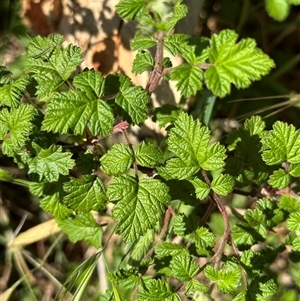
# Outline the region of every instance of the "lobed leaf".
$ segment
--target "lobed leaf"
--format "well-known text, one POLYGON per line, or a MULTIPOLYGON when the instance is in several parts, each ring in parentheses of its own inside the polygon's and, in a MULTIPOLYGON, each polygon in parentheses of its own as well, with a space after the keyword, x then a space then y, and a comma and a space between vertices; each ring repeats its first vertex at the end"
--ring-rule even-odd
POLYGON ((215 177, 211 183, 211 187, 214 191, 216 193, 220 195, 225 196, 232 192, 234 185, 234 178, 227 174, 220 174, 216 178, 215 177))
POLYGON ((288 187, 290 183, 290 176, 284 169, 281 169, 274 171, 272 175, 270 177, 268 181, 268 182, 272 187, 280 189, 288 187))
POLYGON ((137 54, 133 62, 132 69, 132 73, 136 74, 140 74, 146 71, 152 70, 152 69, 154 65, 154 60, 151 54, 147 52, 143 51, 137 54))

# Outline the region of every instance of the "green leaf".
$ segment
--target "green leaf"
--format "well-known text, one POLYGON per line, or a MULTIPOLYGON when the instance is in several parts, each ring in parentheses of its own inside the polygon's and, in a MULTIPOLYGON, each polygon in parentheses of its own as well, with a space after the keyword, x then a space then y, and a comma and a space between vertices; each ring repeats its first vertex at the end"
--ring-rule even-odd
POLYGON ((76 166, 82 173, 87 174, 91 174, 95 172, 99 167, 100 164, 98 159, 95 155, 92 150, 89 149, 84 152, 79 152, 79 154, 78 158, 75 159, 76 165, 76 166))
POLYGON ((201 167, 205 170, 210 170, 212 171, 217 170, 223 167, 224 167, 225 163, 224 161, 226 158, 226 151, 225 147, 218 142, 217 142, 210 145, 206 148, 205 157, 205 158, 201 163, 201 167))
POLYGON ((294 177, 300 177, 300 163, 296 163, 298 164, 290 164, 289 169, 289 174, 294 177))
MULTIPOLYGON (((175 1, 176 2, 175 6, 174 7, 174 13, 172 17, 167 21, 167 29, 169 33, 175 26, 178 22, 180 20, 186 17, 188 13, 188 9, 186 5, 182 4, 181 1, 175 1)), ((175 2, 171 0, 168 2, 175 2)), ((170 3, 167 3, 167 4, 168 5, 170 3)), ((158 0, 159 3, 160 0, 158 0)))
POLYGON ((49 55, 47 53, 38 57, 30 56, 27 59, 25 63, 25 72, 33 75, 38 84, 37 89, 37 93, 39 97, 43 97, 48 96, 64 84, 82 61, 82 51, 78 46, 68 45, 63 51, 60 47, 63 40, 60 35, 46 38, 38 37, 33 39, 29 47, 29 54, 36 53, 36 44, 43 44, 43 52, 50 48, 49 55), (56 39, 56 41, 45 50, 44 45, 51 43, 52 39, 56 39), (30 50, 32 46, 35 50, 30 50))
POLYGON ((195 300, 208 301, 212 300, 209 297, 201 293, 205 293, 207 291, 207 287, 203 284, 198 281, 199 280, 193 279, 186 284, 186 290, 185 292, 186 296, 193 298, 195 300), (202 298, 201 300, 199 297, 200 295, 202 298), (208 298, 205 298, 206 297, 208 298))
POLYGON ((291 231, 300 231, 300 212, 293 212, 289 217, 287 220, 287 228, 291 231))
POLYGON ((101 164, 101 169, 108 175, 119 175, 125 173, 126 170, 129 169, 132 164, 134 159, 133 157, 133 153, 130 147, 129 146, 122 143, 117 143, 112 146, 111 150, 109 150, 106 154, 102 156, 100 160, 101 164))
POLYGON ((209 256, 210 253, 209 253, 207 249, 212 248, 215 244, 215 238, 213 234, 207 229, 203 227, 201 227, 196 230, 195 240, 196 250, 199 255, 209 256))
POLYGON ((155 109, 153 113, 154 117, 153 116, 153 120, 158 122, 160 128, 164 127, 168 124, 170 123, 174 123, 177 119, 181 111, 180 108, 177 107, 173 105, 167 104, 166 104, 155 109))
POLYGON ((165 301, 180 301, 181 299, 172 289, 169 284, 160 280, 153 280, 155 279, 148 281, 146 285, 140 286, 139 292, 137 297, 137 301, 152 301, 156 300, 165 301))
POLYGON ((127 267, 129 268, 121 268, 116 271, 116 272, 107 274, 107 277, 110 281, 122 286, 122 287, 131 289, 138 285, 139 281, 138 271, 137 269, 132 267, 127 267))
POLYGON ((102 236, 103 231, 100 225, 96 223, 94 219, 91 214, 87 213, 80 213, 75 216, 64 219, 57 219, 58 226, 62 229, 63 232, 67 234, 69 238, 72 242, 76 242, 80 240, 84 241, 88 244, 98 248, 101 246, 102 236))
POLYGON ((198 199, 202 200, 206 198, 209 194, 210 193, 210 189, 209 185, 198 178, 193 179, 195 180, 190 180, 190 181, 193 185, 194 186, 196 195, 198 199))
POLYGON ((32 121, 36 113, 35 107, 25 104, 21 104, 18 108, 9 110, 5 108, 0 111, 0 140, 4 140, 2 147, 2 152, 8 156, 13 156, 20 151, 24 147, 33 127, 32 121))
POLYGON ((266 221, 266 219, 262 211, 256 208, 257 209, 250 210, 252 209, 248 209, 245 213, 244 217, 253 228, 254 229, 264 238, 268 237, 267 236, 266 221))
POLYGON ((214 191, 216 193, 220 195, 225 196, 232 192, 234 185, 234 178, 227 174, 219 174, 216 178, 215 177, 211 183, 211 187, 214 191))
POLYGON ((244 128, 249 132, 251 136, 255 135, 259 135, 262 134, 265 128, 265 123, 261 118, 260 116, 252 116, 251 118, 246 120, 244 124, 244 128))
POLYGON ((115 178, 109 185, 107 193, 108 198, 112 201, 119 201, 113 209, 113 216, 118 222, 118 231, 127 242, 133 241, 146 234, 148 229, 153 229, 158 219, 157 215, 165 211, 165 207, 169 204, 170 198, 167 185, 156 179, 142 179, 138 184, 136 179, 130 176, 125 175, 115 178))
POLYGON ((203 70, 202 70, 197 66, 195 66, 185 63, 174 68, 171 74, 171 79, 177 81, 176 87, 185 97, 189 97, 196 94, 198 90, 201 90, 203 86, 203 70))
POLYGON ((154 60, 151 54, 147 52, 143 51, 137 54, 133 62, 132 69, 132 73, 136 74, 140 74, 146 71, 152 70, 152 69, 154 65, 154 60))
POLYGON ((265 54, 261 50, 256 48, 256 42, 252 39, 244 39, 236 44, 238 36, 233 30, 227 29, 220 32, 218 35, 214 34, 211 39, 210 46, 208 52, 209 60, 212 66, 207 69, 204 75, 207 87, 217 96, 222 97, 230 93, 231 89, 230 85, 233 84, 238 88, 246 88, 251 85, 251 81, 258 80, 264 75, 266 75, 274 65, 274 62, 265 54))
POLYGON ((106 190, 104 185, 100 178, 91 175, 87 175, 79 179, 74 179, 69 182, 65 183, 63 189, 67 194, 64 199, 64 202, 68 207, 76 212, 89 212, 92 210, 100 210, 106 207, 106 190))
POLYGON ((279 169, 279 170, 274 171, 272 175, 270 177, 268 181, 268 182, 272 187, 280 189, 288 187, 290 183, 290 177, 288 173, 283 169, 279 169))
POLYGON ((7 182, 11 181, 14 177, 12 173, 11 173, 7 170, 0 168, 0 181, 9 181, 7 182))
POLYGON ((2 87, 0 87, 0 105, 3 105, 8 106, 13 108, 17 108, 20 104, 22 94, 26 91, 26 86, 30 83, 31 79, 28 75, 23 75, 10 84, 5 85, 2 87))
POLYGON ((135 18, 138 13, 144 10, 146 6, 144 0, 121 0, 116 6, 116 11, 120 16, 121 18, 127 20, 125 21, 129 21, 135 18))
POLYGON ((300 202, 295 198, 290 195, 286 194, 283 194, 279 203, 279 208, 280 208, 290 213, 300 211, 300 202))
POLYGON ((240 224, 236 225, 232 228, 232 234, 235 244, 241 246, 252 246, 256 241, 256 239, 253 234, 253 231, 251 231, 251 227, 244 226, 240 224))
MULTIPOLYGON (((135 36, 131 43, 131 49, 134 51, 140 51, 146 49, 152 48, 153 47, 157 44, 155 39, 154 36, 135 35, 135 36)), ((132 0, 127 0, 130 1, 132 0)))
POLYGON ((266 10, 268 13, 268 15, 277 21, 284 21, 287 17, 289 13, 290 7, 289 0, 266 0, 265 3, 266 10))
POLYGON ((47 106, 45 120, 44 118, 42 129, 48 131, 63 133, 67 133, 71 129, 75 135, 82 134, 86 126, 88 127, 93 135, 105 137, 107 135, 112 131, 114 121, 114 117, 110 106, 100 99, 95 97, 91 97, 91 93, 80 91, 69 91, 67 92, 55 93, 51 96, 51 100, 47 106))
POLYGON ((153 229, 149 230, 148 230, 145 235, 140 238, 134 247, 134 248, 131 254, 131 257, 133 260, 140 261, 149 249, 155 239, 155 233, 153 229))
POLYGON ((173 243, 167 242, 159 242, 155 247, 155 253, 156 253, 158 258, 161 258, 169 256, 176 256, 180 254, 186 250, 181 246, 181 245, 173 243))
POLYGON ((194 259, 190 256, 188 252, 185 251, 173 257, 170 263, 170 268, 172 272, 172 276, 176 278, 180 281, 182 282, 186 282, 191 280, 197 275, 199 271, 199 267, 196 263, 194 259))
POLYGON ((36 150, 36 156, 29 161, 29 173, 35 173, 39 175, 40 181, 44 177, 50 182, 54 182, 58 180, 60 174, 63 175, 69 175, 69 169, 72 169, 74 167, 75 163, 73 159, 71 159, 73 153, 67 152, 62 152, 62 146, 51 145, 48 149, 43 149, 35 143, 32 143, 33 148, 36 150))
POLYGON ((300 252, 300 236, 299 236, 295 238, 294 239, 292 243, 292 247, 295 252, 300 252))
POLYGON ((273 165, 280 164, 287 161, 291 163, 299 163, 300 159, 300 130, 296 131, 294 125, 288 125, 285 123, 278 121, 273 125, 273 130, 269 131, 268 135, 265 136, 262 140, 264 151, 262 155, 263 160, 265 161, 267 165, 273 165))
POLYGON ((159 148, 158 148, 154 145, 150 143, 146 143, 143 141, 138 147, 135 151, 135 157, 138 164, 139 165, 146 167, 154 167, 159 164, 163 162, 164 158, 163 159, 163 154, 159 148))
POLYGON ((187 46, 187 42, 189 38, 189 36, 184 34, 175 34, 177 33, 170 35, 165 37, 164 42, 164 48, 168 51, 173 55, 181 54, 185 52, 187 46))
POLYGON ((198 217, 193 214, 188 215, 190 216, 185 216, 187 215, 180 213, 182 214, 178 214, 174 217, 173 222, 174 233, 187 239, 190 239, 193 235, 194 237, 196 229, 199 227, 199 217, 198 217))
POLYGON ((125 112, 124 119, 129 121, 135 124, 140 124, 144 122, 148 116, 148 104, 150 100, 150 97, 147 92, 142 87, 136 86, 129 86, 127 81, 122 84, 120 88, 120 92, 117 96, 115 101, 125 112), (128 114, 130 118, 128 119, 128 114))

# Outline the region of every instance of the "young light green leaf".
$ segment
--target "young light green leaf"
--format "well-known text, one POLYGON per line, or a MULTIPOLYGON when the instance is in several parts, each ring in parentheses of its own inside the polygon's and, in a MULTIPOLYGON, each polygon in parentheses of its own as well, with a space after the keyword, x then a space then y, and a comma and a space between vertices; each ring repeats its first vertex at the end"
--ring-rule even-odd
POLYGON ((289 13, 290 7, 290 5, 288 1, 286 0, 266 0, 265 5, 266 10, 268 13, 270 17, 277 21, 284 21, 287 17, 289 13))
POLYGON ((122 143, 118 143, 113 145, 111 149, 104 155, 102 156, 100 160, 101 164, 101 170, 108 175, 115 175, 113 176, 119 175, 125 173, 126 170, 129 169, 132 164, 134 159, 133 157, 133 153, 130 147, 129 146, 122 143))
POLYGON ((189 38, 189 36, 184 34, 177 34, 175 33, 171 35, 165 37, 164 42, 164 48, 168 51, 173 55, 181 54, 185 52, 187 46, 187 42, 189 38))
POLYGON ((266 75, 274 65, 274 63, 269 57, 256 47, 256 42, 252 39, 245 39, 236 44, 235 45, 238 35, 232 30, 227 29, 220 32, 218 35, 214 34, 211 39, 210 46, 208 52, 209 60, 212 66, 207 69, 204 76, 207 87, 216 95, 220 97, 223 97, 230 93, 231 88, 230 85, 233 84, 238 88, 247 88, 251 83, 251 81, 258 80, 264 75, 266 75))
POLYGON ((216 178, 215 177, 211 183, 211 187, 214 191, 216 193, 220 195, 225 196, 229 194, 233 189, 234 185, 234 178, 227 174, 219 174, 216 178))
POLYGON ((223 167, 224 167, 225 163, 224 161, 226 158, 226 151, 225 147, 218 142, 216 142, 206 147, 205 158, 201 163, 201 167, 205 170, 210 170, 212 171, 217 170, 223 167))
POLYGON ((279 203, 279 208, 280 208, 290 213, 299 211, 300 213, 300 202, 295 198, 290 195, 286 194, 283 194, 279 203))
POLYGON ((101 246, 102 238, 102 234, 103 232, 101 226, 97 224, 91 214, 87 213, 80 213, 75 216, 64 219, 57 219, 58 226, 62 229, 63 232, 67 234, 69 238, 72 242, 76 242, 80 240, 84 241, 88 244, 98 248, 101 246))
POLYGON ((198 178, 194 178, 196 179, 190 180, 190 183, 192 183, 195 189, 195 192, 198 199, 202 200, 206 198, 209 194, 210 193, 210 189, 209 185, 198 178))
POLYGON ((257 240, 256 241, 255 233, 253 233, 253 231, 251 227, 242 225, 243 224, 237 224, 239 225, 235 225, 232 229, 232 234, 235 244, 239 246, 250 246, 254 244, 257 240))
POLYGON ((170 268, 172 272, 172 276, 183 282, 186 282, 191 280, 197 275, 199 271, 199 267, 196 263, 194 259, 190 256, 188 252, 185 251, 173 257, 170 263, 170 268))
POLYGON ((274 171, 272 175, 270 177, 268 181, 268 182, 272 187, 280 189, 288 187, 288 186, 290 183, 290 176, 284 169, 280 169, 275 171, 274 171))
POLYGON ((122 18, 127 21, 129 21, 135 18, 137 14, 146 9, 146 2, 143 0, 121 0, 116 6, 116 11, 120 16, 122 18))
POLYGON ((62 146, 51 145, 48 149, 43 149, 35 143, 31 143, 36 152, 36 156, 28 162, 29 168, 29 173, 35 173, 39 175, 40 181, 43 177, 50 182, 54 182, 58 180, 59 175, 69 175, 69 169, 72 169, 74 167, 75 163, 73 159, 71 159, 73 153, 67 152, 62 152, 62 146))
POLYGON ((3 140, 2 149, 3 154, 9 156, 13 156, 20 151, 24 147, 33 127, 32 122, 36 114, 36 110, 33 106, 25 104, 21 104, 18 108, 9 110, 5 108, 0 111, 0 140, 3 140))
POLYGON ((89 212, 92 210, 99 210, 103 209, 106 205, 106 190, 104 184, 99 177, 90 175, 86 175, 79 179, 74 179, 64 184, 63 189, 67 194, 64 198, 64 202, 68 207, 76 212, 89 212))
POLYGON ((142 166, 147 167, 154 167, 159 164, 163 162, 164 158, 163 159, 163 154, 160 149, 153 144, 149 143, 145 143, 144 140, 138 147, 135 151, 135 155, 137 163, 142 166))
POLYGON ((107 193, 108 198, 112 201, 119 201, 113 209, 113 216, 118 222, 118 231, 127 242, 133 241, 139 238, 146 233, 148 229, 154 228, 158 218, 158 213, 163 213, 170 200, 170 198, 167 185, 156 179, 150 179, 144 178, 138 184, 136 179, 130 176, 125 175, 115 178, 109 185, 107 193))
POLYGON ((156 45, 156 41, 154 37, 155 36, 153 36, 135 35, 135 36, 131 43, 131 49, 134 51, 140 51, 154 47, 156 45))
POLYGON ((51 214, 57 219, 65 219, 71 216, 72 214, 72 210, 68 208, 65 204, 62 203, 61 198, 61 193, 59 192, 53 193, 55 194, 45 196, 42 200, 40 204, 40 207, 45 211, 51 214))
POLYGON ((215 239, 214 235, 207 229, 203 227, 201 227, 196 230, 195 241, 196 249, 197 253, 201 256, 202 255, 209 256, 209 252, 207 249, 213 247, 215 243, 214 239, 215 239))
POLYGON ((210 301, 212 300, 206 295, 201 293, 205 293, 207 291, 207 287, 203 284, 198 281, 199 280, 193 279, 186 284, 186 290, 185 292, 186 296, 193 298, 193 300, 210 301), (202 299, 199 298, 201 295, 202 299))
POLYGON ((289 217, 287 220, 287 226, 290 231, 300 231, 300 212, 293 212, 289 217))
POLYGON ((295 163, 297 164, 290 164, 289 169, 289 174, 294 177, 300 177, 300 163, 295 163))
POLYGON ((137 299, 137 301, 151 301, 155 300, 166 301, 180 301, 181 299, 172 289, 168 283, 161 280, 153 280, 155 279, 148 281, 145 285, 141 285, 139 291, 137 299))
POLYGON ((203 84, 203 70, 202 70, 197 66, 195 66, 185 63, 174 68, 171 74, 171 79, 177 81, 177 82, 176 86, 181 93, 186 97, 189 97, 196 94, 197 91, 202 89, 203 84))
POLYGON ((5 85, 2 87, 0 87, 0 105, 4 105, 9 107, 16 108, 20 105, 21 96, 26 90, 26 86, 30 83, 31 79, 28 75, 23 75, 14 81, 10 84, 5 85))
MULTIPOLYGON (((172 0, 168 2, 176 2, 175 6, 174 7, 174 11, 173 15, 167 22, 167 29, 169 33, 175 26, 178 22, 180 20, 186 17, 188 12, 188 10, 187 6, 181 3, 181 1, 172 1, 172 0)), ((161 0, 157 0, 159 1, 161 0)))
POLYGON ((273 130, 270 131, 262 140, 264 151, 262 155, 263 160, 269 165, 273 165, 280 164, 287 161, 291 163, 299 163, 300 159, 300 130, 295 130, 295 127, 293 125, 289 125, 278 120, 273 126, 273 130))
POLYGON ((264 131, 265 127, 265 123, 261 118, 260 116, 252 116, 251 118, 246 120, 244 124, 244 128, 249 132, 251 136, 255 135, 259 135, 264 131))
POLYGON ((76 134, 82 134, 87 125, 93 135, 98 135, 104 137, 109 134, 113 127, 114 119, 113 112, 109 105, 100 99, 81 91, 67 91, 69 92, 54 93, 51 98, 46 110, 46 115, 43 123, 42 130, 64 133, 68 133, 68 130, 72 130, 76 134))
POLYGON ((155 247, 155 253, 156 253, 158 258, 161 258, 169 256, 176 256, 180 254, 186 250, 181 245, 173 243, 167 242, 159 242, 155 247))
POLYGON ((152 69, 154 65, 154 60, 151 54, 147 52, 143 51, 137 54, 133 62, 132 69, 132 73, 136 74, 140 74, 146 71, 148 71, 152 69))

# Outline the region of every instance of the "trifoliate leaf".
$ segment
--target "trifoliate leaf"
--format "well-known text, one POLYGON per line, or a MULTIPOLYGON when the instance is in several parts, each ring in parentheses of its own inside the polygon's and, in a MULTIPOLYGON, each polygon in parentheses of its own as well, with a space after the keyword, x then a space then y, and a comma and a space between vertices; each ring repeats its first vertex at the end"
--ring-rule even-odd
POLYGON ((128 169, 129 169, 132 164, 134 159, 133 157, 133 153, 130 147, 129 146, 122 143, 117 143, 112 146, 111 150, 109 150, 106 154, 102 156, 100 160, 101 164, 101 169, 108 175, 118 175, 122 174, 128 169))
POLYGON ((169 256, 176 256, 180 254, 186 250, 181 245, 173 243, 167 242, 160 242, 162 243, 158 243, 155 247, 155 253, 156 253, 158 258, 161 258, 169 256))
POLYGON ((273 18, 274 20, 279 21, 284 21, 287 17, 289 13, 290 7, 290 5, 287 0, 266 0, 265 5, 266 11, 267 11, 269 16, 273 18))
POLYGON ((280 201, 279 205, 279 209, 280 208, 290 213, 299 211, 300 213, 300 202, 295 198, 290 195, 286 194, 283 194, 280 201))
POLYGON ((251 118, 246 120, 244 124, 244 128, 249 132, 251 136, 255 135, 259 135, 264 131, 265 127, 265 122, 263 121, 262 120, 260 116, 252 116, 251 118))
POLYGON ((300 212, 295 212, 291 213, 291 214, 287 220, 287 226, 290 231, 299 231, 300 229, 300 212))
POLYGON ((227 174, 220 174, 216 178, 215 177, 211 183, 211 187, 214 191, 216 193, 220 195, 225 196, 229 194, 233 189, 234 185, 234 178, 227 174))
POLYGON ((140 74, 146 71, 148 71, 152 69, 154 65, 154 60, 151 54, 147 52, 143 51, 137 54, 133 62, 132 69, 132 73, 136 74, 140 74))
POLYGON ((103 209, 106 205, 106 190, 104 185, 100 178, 91 175, 87 175, 79 179, 74 179, 69 182, 65 183, 63 189, 67 194, 64 199, 64 202, 68 207, 76 212, 89 212, 92 210, 99 210, 103 209))
POLYGON ((66 219, 57 219, 58 226, 62 229, 63 232, 67 234, 69 238, 72 242, 76 242, 80 240, 84 241, 88 244, 98 248, 101 246, 102 236, 103 231, 101 225, 97 224, 91 214, 87 213, 80 213, 74 217, 70 217, 66 219))
POLYGON ((127 21, 134 19, 139 12, 144 10, 146 6, 146 4, 144 0, 121 0, 116 6, 116 11, 120 16, 122 18, 127 21))
POLYGON ((29 53, 36 53, 36 44, 43 44, 41 47, 45 53, 40 56, 29 56, 25 63, 25 72, 32 74, 36 81, 38 82, 37 93, 39 97, 44 97, 52 93, 65 83, 65 82, 76 69, 82 61, 82 51, 78 46, 68 45, 63 51, 60 47, 63 40, 60 36, 53 36, 48 38, 36 37, 31 43, 29 47, 29 53), (52 39, 58 39, 45 50, 44 45, 51 43, 52 39), (35 50, 30 50, 32 46, 35 50), (50 49, 48 54, 47 49, 50 49))
POLYGON ((64 133, 68 133, 69 130, 72 130, 74 134, 82 134, 87 125, 93 135, 98 135, 104 137, 109 134, 113 127, 114 117, 111 108, 103 101, 95 97, 88 98, 90 93, 79 91, 67 91, 69 92, 54 93, 51 98, 46 110, 46 115, 43 123, 42 130, 64 133))
POLYGON ((209 195, 210 189, 209 185, 198 178, 193 179, 195 180, 190 180, 190 181, 193 185, 194 186, 196 195, 198 199, 202 200, 206 198, 209 195))
POLYGON ((199 280, 193 279, 186 284, 186 288, 185 295, 194 299, 195 300, 208 301, 212 300, 209 297, 201 293, 205 293, 207 291, 207 287, 203 284, 198 281, 199 280), (202 299, 199 298, 200 295, 202 295, 202 299), (206 300, 205 297, 208 297, 206 300))
POLYGON ((193 236, 194 236, 196 230, 199 226, 199 217, 198 217, 193 214, 189 214, 191 215, 187 216, 184 214, 179 214, 174 217, 173 223, 174 233, 187 239, 189 239, 193 236))
POLYGON ((119 93, 116 98, 116 104, 120 106, 124 110, 125 114, 121 114, 125 120, 129 120, 131 122, 135 124, 139 124, 143 123, 146 119, 148 115, 148 108, 147 106, 150 100, 150 96, 142 87, 136 86, 132 86, 128 87, 128 80, 121 85, 119 93))
MULTIPOLYGON (((131 43, 131 49, 134 51, 139 51, 151 48, 155 46, 157 42, 156 41, 154 37, 155 36, 153 36, 135 35, 135 36, 131 43)), ((129 1, 131 0, 127 0, 129 1)))
POLYGON ((92 150, 89 149, 85 152, 79 152, 79 154, 78 158, 75 159, 76 165, 76 166, 82 173, 87 174, 91 174, 97 170, 100 164, 99 165, 99 161, 95 155, 92 150))
POLYGON ((5 85, 2 87, 0 87, 0 105, 4 105, 10 107, 15 108, 19 106, 21 98, 21 95, 26 91, 26 87, 30 82, 31 78, 27 75, 23 75, 10 84, 5 85))
POLYGON ((189 253, 185 251, 173 257, 171 261, 169 266, 172 272, 172 276, 176 278, 182 282, 186 282, 191 280, 197 275, 199 271, 199 267, 196 263, 194 259, 189 255, 189 253))
POLYGON ((159 148, 154 145, 150 143, 148 143, 142 142, 135 151, 135 155, 137 163, 142 166, 147 167, 154 167, 159 164, 163 162, 164 158, 163 159, 163 154, 159 148))
POLYGON ((134 247, 133 251, 131 253, 131 257, 133 260, 140 261, 149 249, 155 239, 155 233, 153 229, 151 229, 147 231, 145 235, 140 238, 134 247))
POLYGON ((174 68, 171 74, 171 79, 177 81, 176 87, 185 97, 189 97, 196 94, 198 90, 201 90, 203 85, 202 86, 203 78, 203 70, 202 70, 197 66, 195 66, 185 63, 174 68))
POLYGON ((273 130, 270 131, 262 140, 264 151, 262 155, 263 160, 265 161, 267 165, 273 165, 280 164, 287 161, 291 163, 299 163, 300 159, 300 130, 295 130, 295 127, 279 121, 277 121, 273 126, 273 130))
POLYGON ((284 169, 280 169, 275 171, 274 171, 272 175, 270 177, 268 181, 268 182, 272 187, 280 189, 288 187, 288 186, 290 182, 290 176, 284 169))
POLYGON ((289 169, 289 174, 294 177, 300 177, 300 163, 296 163, 298 164, 290 164, 289 169))
POLYGON ((2 151, 5 155, 9 156, 13 156, 20 151, 24 147, 33 127, 32 121, 36 113, 36 111, 33 106, 25 104, 21 104, 18 108, 9 110, 5 108, 0 111, 0 140, 4 140, 2 147, 2 151))
POLYGON ((155 300, 166 301, 180 301, 181 299, 172 289, 168 283, 160 280, 156 280, 152 279, 145 284, 140 286, 139 292, 137 297, 137 301, 151 301, 155 300))
POLYGON ((67 152, 62 152, 62 147, 60 146, 53 145, 47 149, 43 149, 35 143, 32 143, 33 148, 36 150, 36 156, 29 161, 29 173, 35 173, 39 175, 40 181, 44 177, 50 182, 54 182, 58 180, 60 174, 63 175, 69 175, 69 169, 72 169, 74 167, 75 163, 73 159, 71 159, 73 153, 67 152))
POLYGON ((220 31, 218 35, 214 34, 211 39, 210 46, 208 52, 209 60, 212 66, 207 69, 204 76, 207 87, 217 96, 222 97, 230 93, 231 89, 230 85, 233 84, 238 88, 247 88, 251 83, 251 81, 258 80, 264 75, 266 75, 274 65, 274 62, 256 46, 255 40, 251 39, 244 39, 236 44, 238 36, 233 30, 227 30, 220 31))
POLYGON ((215 238, 213 234, 207 229, 203 227, 201 227, 196 230, 195 241, 196 249, 197 253, 201 256, 202 255, 209 256, 209 251, 206 249, 213 247, 215 244, 214 238, 215 240, 215 238))
POLYGON ((125 175, 115 178, 109 185, 107 193, 108 198, 112 201, 119 201, 113 209, 113 216, 118 222, 118 231, 127 242, 136 240, 146 233, 148 229, 154 228, 158 218, 158 214, 163 213, 170 200, 170 198, 167 185, 156 179, 150 179, 144 178, 138 184, 136 179, 130 176, 125 175))
POLYGON ((182 54, 185 50, 187 46, 187 41, 189 38, 189 36, 184 34, 175 34, 177 33, 170 35, 165 37, 164 42, 164 48, 169 51, 172 55, 182 54))

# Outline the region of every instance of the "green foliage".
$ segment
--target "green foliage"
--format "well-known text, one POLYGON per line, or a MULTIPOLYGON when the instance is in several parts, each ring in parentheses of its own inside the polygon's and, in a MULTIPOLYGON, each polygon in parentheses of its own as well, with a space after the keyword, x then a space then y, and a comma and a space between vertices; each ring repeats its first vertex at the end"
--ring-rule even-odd
MULTIPOLYGON (((110 239, 118 234, 125 250, 121 260, 116 256, 115 268, 106 275, 112 287, 99 300, 128 300, 122 294, 127 295, 132 300, 181 300, 184 295, 192 300, 211 300, 214 285, 222 298, 234 300, 266 300, 277 293, 276 280, 270 267, 282 253, 292 262, 299 256, 300 248, 299 180, 300 176, 300 129, 281 121, 276 121, 271 130, 259 116, 252 116, 237 130, 219 139, 218 131, 208 127, 216 97, 222 98, 231 93, 231 88, 244 89, 267 74, 276 65, 256 44, 252 38, 238 39, 238 34, 232 30, 223 30, 209 38, 195 37, 172 32, 178 21, 187 15, 187 7, 179 0, 121 0, 115 9, 124 20, 137 20, 138 30, 131 43, 132 50, 138 51, 132 66, 133 74, 150 73, 146 88, 133 85, 130 77, 120 74, 111 74, 104 77, 98 71, 86 69, 76 73, 82 60, 82 52, 79 47, 71 45, 62 48, 63 36, 35 37, 29 45, 24 74, 14 80, 5 67, 0 67, 0 124, 1 156, 6 160, 11 157, 27 175, 26 181, 0 167, 0 180, 28 186, 30 193, 41 199, 39 207, 53 216, 62 231, 74 242, 83 241, 105 252, 110 239), (179 105, 167 104, 154 109, 151 97, 161 80, 174 81, 183 98, 179 105), (166 136, 133 143, 130 127, 134 125, 144 125, 149 116, 161 128, 166 130, 166 136), (235 203, 238 194, 256 198, 241 211, 235 203), (182 63, 173 68, 170 58, 164 56, 163 50, 182 58, 182 63), (194 112, 189 103, 187 97, 196 102, 194 112), (197 110, 205 111, 203 120, 197 110), (278 232, 282 227, 283 233, 279 240, 278 232), (115 133, 121 133, 123 140, 115 133)), ((266 8, 270 15, 279 20, 284 19, 290 6, 298 1, 281 1, 282 11, 278 11, 280 1, 266 1, 266 8)), ((75 272, 90 276, 100 255, 96 255, 75 272)), ((72 274, 69 281, 79 281, 79 276, 72 274)))

